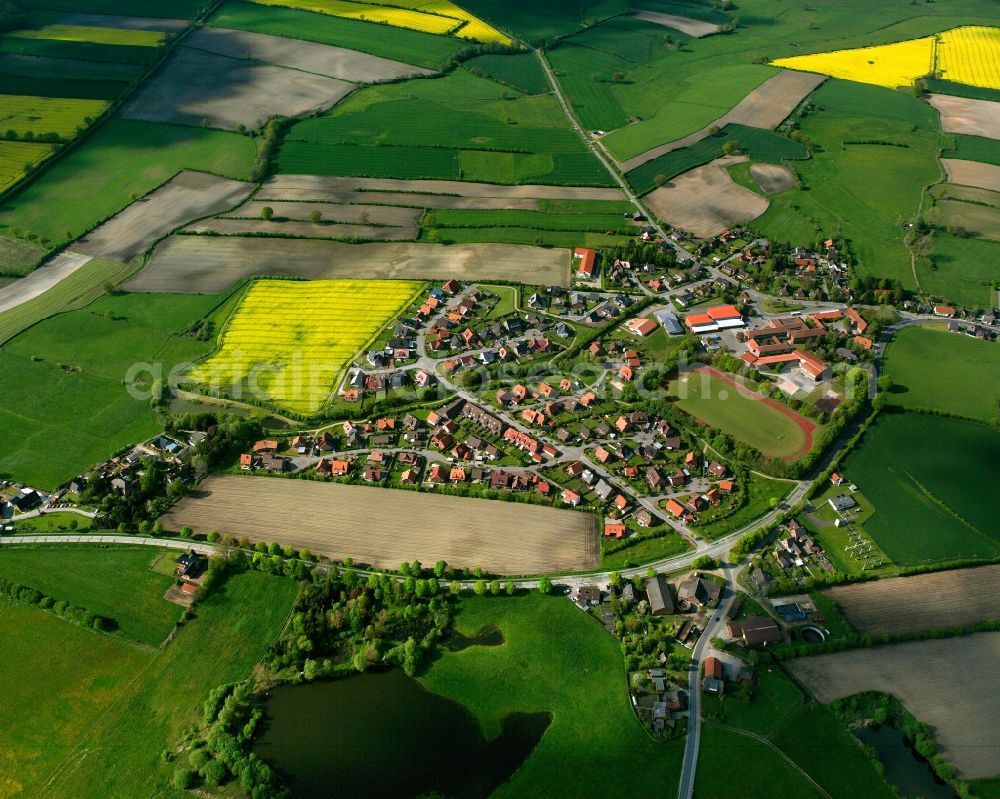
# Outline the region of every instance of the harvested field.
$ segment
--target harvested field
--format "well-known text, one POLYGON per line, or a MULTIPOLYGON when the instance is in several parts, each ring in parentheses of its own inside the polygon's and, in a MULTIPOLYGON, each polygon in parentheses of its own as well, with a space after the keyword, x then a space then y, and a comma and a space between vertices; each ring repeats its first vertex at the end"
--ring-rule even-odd
POLYGON ((708 137, 712 128, 719 129, 728 124, 738 124, 752 127, 772 130, 779 124, 815 89, 826 80, 826 76, 789 70, 783 70, 750 93, 730 111, 701 130, 682 138, 648 150, 620 164, 622 171, 627 172, 649 161, 680 148, 692 145, 708 137))
POLYGON ((81 13, 75 13, 63 16, 58 19, 58 25, 109 27, 143 31, 159 31, 175 33, 182 31, 192 23, 188 20, 180 19, 112 15, 81 13))
POLYGON ((122 288, 129 291, 198 293, 218 293, 243 278, 254 275, 287 275, 315 279, 362 277, 377 279, 504 280, 535 284, 569 286, 570 250, 499 244, 442 245, 421 243, 389 243, 351 244, 323 240, 193 236, 172 236, 159 245, 145 268, 122 288))
POLYGON ((949 182, 993 191, 1000 191, 1000 166, 973 161, 946 158, 941 160, 947 173, 949 182))
POLYGON ((785 166, 775 164, 755 163, 749 167, 750 175, 764 193, 769 195, 781 192, 794 187, 796 183, 796 178, 793 172, 785 166))
POLYGON ((647 194, 644 199, 649 208, 661 221, 704 239, 710 238, 737 224, 752 220, 763 214, 769 206, 768 200, 733 181, 726 168, 731 165, 746 162, 746 158, 741 156, 722 158, 688 172, 647 194))
POLYGON ((342 204, 311 202, 283 202, 271 205, 255 199, 224 215, 225 218, 242 219, 260 219, 263 208, 269 207, 273 209, 275 221, 285 219, 303 221, 307 220, 313 212, 319 212, 323 222, 332 222, 354 224, 404 226, 418 226, 421 215, 421 208, 390 207, 386 205, 342 204))
POLYGON ((199 172, 184 171, 145 197, 136 201, 76 243, 73 248, 84 255, 106 258, 124 262, 142 253, 159 238, 193 219, 228 210, 248 196, 253 188, 251 184, 199 172))
POLYGON ((273 115, 295 116, 311 111, 328 109, 354 89, 351 83, 294 69, 258 64, 250 61, 225 57, 182 46, 177 49, 169 62, 153 79, 146 83, 124 107, 121 113, 125 118, 149 121, 193 125, 232 129, 241 124, 249 128, 257 128, 273 115))
POLYGON ((257 540, 274 541, 338 559, 350 557, 378 568, 396 568, 401 561, 417 559, 427 564, 442 560, 459 567, 479 567, 503 575, 591 569, 600 563, 597 519, 592 515, 531 505, 398 490, 261 477, 213 476, 161 518, 166 528, 175 531, 186 525, 201 533, 214 530, 257 540))
POLYGON ((824 703, 865 691, 880 691, 897 696, 912 714, 931 727, 942 757, 957 768, 957 777, 967 780, 996 776, 1000 771, 1000 717, 993 702, 983 700, 1000 695, 1000 671, 996 667, 1000 654, 1000 632, 989 632, 953 638, 921 641, 796 659, 788 664, 795 675, 824 703))
POLYGON ((371 83, 400 78, 431 74, 429 70, 343 48, 277 36, 218 28, 202 27, 184 39, 184 46, 231 58, 257 61, 275 66, 285 67, 357 83, 371 83))
POLYGON ((287 174, 273 176, 264 184, 258 196, 264 198, 298 200, 316 200, 339 199, 343 192, 395 192, 438 195, 451 195, 464 198, 612 200, 623 200, 624 196, 619 189, 537 185, 506 185, 438 180, 415 180, 287 174))
POLYGON ((381 241, 413 241, 417 239, 419 231, 417 226, 407 227, 381 226, 358 224, 317 223, 293 221, 279 222, 256 219, 222 219, 216 218, 193 224, 183 230, 192 233, 212 233, 225 236, 269 236, 280 237, 285 236, 318 239, 331 239, 381 241))
POLYGON ((963 569, 835 587, 824 592, 841 606, 853 626, 863 635, 895 635, 939 628, 944 629, 973 625, 1000 617, 1000 564, 963 569))
POLYGON ((637 10, 632 15, 637 18, 649 22, 671 28, 696 38, 706 36, 717 32, 719 26, 713 23, 682 16, 653 11, 637 10))
POLYGON ((0 313, 16 307, 36 297, 51 288, 91 260, 91 256, 71 251, 64 251, 30 274, 0 289, 0 313))
POLYGON ((408 193, 403 192, 357 191, 348 188, 327 190, 309 189, 274 188, 265 184, 254 196, 259 199, 283 203, 301 201, 308 203, 329 203, 335 205, 355 203, 373 203, 424 209, 519 210, 539 210, 539 200, 530 198, 460 197, 456 195, 408 193))
POLYGON ((965 98, 951 95, 931 94, 929 98, 930 103, 941 113, 942 130, 946 132, 971 135, 1000 140, 1000 102, 965 98))

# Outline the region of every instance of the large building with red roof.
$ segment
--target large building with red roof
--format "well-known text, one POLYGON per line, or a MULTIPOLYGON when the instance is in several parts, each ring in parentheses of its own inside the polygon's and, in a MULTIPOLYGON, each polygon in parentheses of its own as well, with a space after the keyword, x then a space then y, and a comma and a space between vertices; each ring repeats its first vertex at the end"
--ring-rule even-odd
POLYGON ((692 333, 699 334, 714 332, 721 330, 746 326, 743 317, 739 310, 733 305, 711 306, 701 313, 690 314, 684 318, 685 324, 692 333))

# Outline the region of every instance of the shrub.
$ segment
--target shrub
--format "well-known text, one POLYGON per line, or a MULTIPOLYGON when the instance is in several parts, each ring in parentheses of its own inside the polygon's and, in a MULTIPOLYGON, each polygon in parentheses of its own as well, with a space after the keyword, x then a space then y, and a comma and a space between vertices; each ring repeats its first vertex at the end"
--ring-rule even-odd
POLYGON ((190 769, 179 769, 175 771, 173 778, 173 783, 176 788, 183 790, 189 790, 195 787, 197 780, 197 773, 190 769))

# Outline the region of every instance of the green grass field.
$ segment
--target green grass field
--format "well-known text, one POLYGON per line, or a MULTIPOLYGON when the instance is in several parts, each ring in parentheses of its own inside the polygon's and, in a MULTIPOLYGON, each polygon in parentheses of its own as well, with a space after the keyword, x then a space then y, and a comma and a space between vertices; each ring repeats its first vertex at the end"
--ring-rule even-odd
POLYGON ((486 227, 488 228, 435 228, 427 230, 423 235, 426 241, 449 243, 487 243, 492 242, 566 248, 584 247, 595 248, 608 247, 625 244, 632 239, 627 236, 594 232, 551 231, 531 228, 486 227))
POLYGON ((940 410, 988 422, 1000 418, 1000 348, 995 343, 976 340, 961 334, 948 333, 943 324, 939 327, 911 327, 898 332, 886 350, 884 368, 895 384, 890 397, 890 403, 908 408, 940 410))
POLYGON ((452 228, 519 227, 542 230, 603 232, 611 231, 627 235, 636 231, 635 225, 620 213, 597 213, 567 214, 522 210, 487 210, 441 209, 426 213, 421 224, 426 227, 452 228))
POLYGON ((231 133, 170 125, 114 119, 104 124, 80 147, 56 163, 42 176, 0 208, 0 233, 7 227, 33 232, 54 246, 76 237, 128 205, 134 196, 143 196, 185 168, 211 172, 237 179, 248 179, 255 154, 255 143, 250 138, 231 133))
POLYGON ((100 100, 86 100, 57 97, 45 97, 16 94, 0 94, 0 129, 6 132, 13 131, 21 139, 29 133, 34 135, 55 134, 66 139, 71 138, 80 130, 103 113, 108 104, 100 100))
POLYGON ((809 154, 803 145, 771 132, 739 125, 726 125, 716 134, 688 147, 671 152, 647 162, 628 172, 626 176, 629 182, 638 193, 643 194, 655 189, 662 180, 669 180, 689 170, 707 163, 724 155, 723 146, 728 142, 736 142, 742 151, 755 161, 778 163, 787 159, 802 160, 809 154))
POLYGON ((0 313, 0 345, 40 321, 62 311, 82 308, 105 294, 104 286, 108 283, 118 283, 129 273, 130 268, 117 262, 98 259, 93 259, 54 286, 40 295, 10 310, 0 313))
POLYGON ((76 626, 38 608, 12 605, 4 599, 0 604, 0 631, 4 644, 0 652, 0 667, 7 687, 0 702, 6 722, 0 728, 0 786, 5 797, 40 795, 43 786, 80 742, 81 736, 153 661, 153 653, 128 644, 121 640, 76 626))
POLYGON ((159 51, 157 47, 119 45, 55 39, 19 38, 7 35, 0 38, 0 54, 11 54, 125 64, 140 67, 148 66, 156 57, 159 51))
POLYGON ((687 541, 679 535, 670 533, 654 538, 649 538, 628 547, 603 555, 601 563, 603 570, 614 570, 632 567, 645 563, 681 554, 687 551, 691 548, 687 541))
POLYGON ((1000 533, 995 523, 995 476, 991 467, 1000 457, 1000 432, 973 421, 911 413, 884 413, 842 463, 842 472, 862 489, 876 509, 863 528, 894 563, 907 566, 964 558, 988 558, 1000 555, 1000 533))
POLYGON ((379 177, 463 179, 505 183, 540 182, 609 186, 610 177, 571 129, 553 95, 523 96, 493 81, 476 76, 465 70, 458 70, 442 78, 374 86, 358 91, 329 112, 297 123, 288 130, 277 161, 278 172, 312 172, 379 177))
POLYGON ((159 556, 161 551, 148 547, 91 548, 74 544, 69 546, 9 547, 0 551, 0 576, 37 589, 57 599, 61 599, 116 621, 120 635, 155 648, 167 637, 182 612, 180 607, 163 599, 163 594, 173 583, 172 578, 150 571, 150 563, 159 556))
POLYGON ((940 79, 925 79, 927 90, 932 93, 946 94, 990 101, 1000 101, 1000 90, 971 86, 940 79))
POLYGON ((731 697, 706 695, 703 699, 703 712, 706 718, 714 719, 727 725, 766 736, 775 726, 805 700, 803 693, 785 674, 779 667, 773 665, 757 669, 757 683, 752 701, 748 703, 731 697))
POLYGON ((226 2, 211 19, 211 24, 220 27, 306 40, 353 49, 379 56, 429 68, 439 68, 467 44, 461 40, 452 37, 440 36, 384 25, 379 25, 305 11, 239 2, 226 2))
POLYGON ((479 56, 463 63, 463 67, 472 72, 496 81, 530 95, 544 94, 551 91, 551 87, 536 57, 531 52, 513 55, 489 55, 479 56))
POLYGON ((550 711, 554 719, 539 745, 510 780, 495 793, 494 797, 630 795, 649 796, 677 783, 682 752, 681 742, 657 743, 646 734, 634 716, 628 700, 620 649, 615 639, 563 598, 543 597, 535 592, 524 598, 470 598, 462 602, 455 620, 457 630, 470 635, 491 624, 501 628, 506 643, 499 647, 473 647, 457 653, 444 653, 420 679, 428 689, 465 704, 481 723, 487 740, 498 735, 503 717, 512 712, 550 711))
POLYGON ((159 18, 194 18, 205 6, 204 0, 20 0, 19 5, 26 9, 43 9, 47 11, 60 11, 70 13, 85 11, 89 13, 113 15, 134 15, 159 18))
POLYGON ((780 458, 793 458, 807 448, 807 438, 801 427, 791 418, 762 401, 751 398, 712 375, 692 372, 685 375, 685 381, 671 380, 669 390, 679 408, 704 423, 738 439, 760 451, 765 457, 780 458))
POLYGON ((903 243, 902 222, 915 218, 923 189, 941 179, 941 169, 935 156, 942 140, 936 114, 924 103, 907 94, 878 87, 830 79, 812 95, 818 110, 801 120, 801 131, 818 145, 811 159, 795 164, 802 185, 771 197, 771 208, 753 224, 766 235, 782 241, 812 241, 818 234, 848 239, 859 263, 859 273, 896 279, 909 288, 915 287, 908 253, 903 243), (859 143, 872 141, 891 142, 899 146, 859 143))
POLYGON ((68 312, 43 321, 0 348, 0 371, 4 376, 4 389, 0 402, 0 437, 9 443, 0 453, 0 473, 50 490, 126 445, 138 442, 162 429, 146 401, 133 399, 122 384, 131 365, 149 360, 164 365, 164 376, 176 364, 191 361, 207 353, 211 345, 179 334, 218 303, 217 297, 192 295, 126 295, 101 299, 82 310, 68 312))
POLYGON ((955 146, 944 150, 943 157, 977 161, 1000 166, 1000 141, 982 137, 968 135, 954 134, 955 146))
POLYGON ((14 141, 0 141, 0 192, 9 188, 55 151, 57 145, 14 141))
POLYGON ((891 799, 896 793, 879 774, 859 744, 827 707, 811 702, 795 710, 770 733, 771 740, 801 768, 832 796, 859 799, 891 799))
POLYGON ((817 799, 822 796, 800 773, 777 753, 762 742, 708 720, 703 724, 695 789, 695 796, 708 796, 729 799, 770 799, 779 796, 783 799, 817 799))
MULTIPOLYGON (((110 101, 116 99, 127 87, 127 82, 119 80, 81 79, 62 79, 39 75, 26 75, 15 72, 6 64, 0 61, 0 95, 40 96, 52 98, 71 98, 85 100, 99 100, 110 101)), ((36 134, 43 131, 36 126, 33 130, 36 134)))
POLYGON ((1000 207, 982 205, 974 203, 950 200, 936 200, 931 218, 936 223, 948 229, 962 228, 978 238, 1000 243, 1000 207))
POLYGON ((972 238, 962 238, 939 231, 933 236, 930 257, 934 267, 918 266, 917 273, 923 290, 933 296, 940 297, 978 309, 993 307, 997 304, 997 292, 991 288, 1000 275, 997 265, 1000 243, 972 238))
MULTIPOLYGON (((170 781, 177 764, 163 763, 161 752, 177 742, 184 730, 195 722, 210 688, 247 677, 277 635, 287 617, 298 586, 293 581, 259 574, 244 574, 230 578, 220 590, 198 606, 197 617, 188 623, 167 649, 138 664, 112 671, 113 678, 129 675, 128 683, 104 695, 99 712, 89 711, 82 715, 71 704, 73 735, 64 749, 50 752, 41 749, 42 742, 26 749, 29 756, 41 751, 53 766, 41 776, 54 778, 46 786, 45 795, 55 799, 89 797, 108 799, 133 799, 139 795, 153 799, 180 798, 190 795, 174 788, 170 781)), ((50 692, 32 690, 20 693, 6 715, 30 707, 33 717, 41 705, 55 713, 64 705, 50 692)), ((35 654, 60 651, 61 637, 51 636, 36 643, 35 654)), ((69 691, 82 680, 79 663, 65 663, 69 691)), ((105 636, 120 648, 135 649, 105 636)))

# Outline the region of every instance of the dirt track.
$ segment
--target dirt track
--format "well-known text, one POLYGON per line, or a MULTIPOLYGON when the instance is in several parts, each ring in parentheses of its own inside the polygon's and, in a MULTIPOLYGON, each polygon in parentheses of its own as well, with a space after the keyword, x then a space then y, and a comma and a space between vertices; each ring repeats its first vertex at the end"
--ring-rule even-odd
POLYGON ((1000 102, 971 99, 954 96, 933 94, 928 97, 930 102, 940 113, 943 132, 964 134, 1000 140, 1000 102))
POLYGON ((796 659, 789 663, 792 672, 824 703, 865 691, 880 691, 896 695, 917 719, 929 725, 945 759, 955 766, 961 779, 985 778, 1000 775, 1000 716, 997 712, 995 698, 1000 695, 1000 632, 990 632, 954 638, 922 641, 796 659))
POLYGON ((949 182, 994 191, 1000 191, 1000 166, 965 160, 944 158, 941 161, 947 173, 949 182))
POLYGON ((82 254, 125 262, 142 253, 159 238, 187 222, 208 215, 228 210, 248 196, 253 188, 252 184, 198 172, 186 171, 180 173, 155 191, 135 202, 74 244, 74 250, 82 254))
POLYGON ((747 161, 746 157, 726 157, 687 172, 645 196, 644 201, 657 217, 668 224, 701 238, 709 238, 726 230, 735 224, 749 221, 758 217, 768 209, 768 200, 733 181, 726 169, 730 165, 747 161))
POLYGON ((824 592, 841 606, 851 623, 860 633, 874 635, 899 634, 939 628, 943 629, 972 625, 1000 617, 1000 564, 907 577, 903 577, 832 588, 824 592))
POLYGON ((91 260, 90 256, 67 250, 57 255, 27 276, 0 288, 0 314, 33 299, 54 286, 91 260))
POLYGON ((692 145, 709 136, 712 129, 721 128, 727 124, 739 124, 751 127, 773 129, 779 124, 818 86, 826 80, 826 76, 789 70, 782 70, 750 93, 730 111, 704 128, 685 137, 653 148, 621 163, 621 169, 626 172, 671 151, 692 145))
POLYGON ((334 558, 348 558, 380 568, 396 568, 403 560, 430 564, 442 559, 457 567, 480 567, 496 573, 516 575, 553 571, 585 570, 599 565, 598 519, 588 514, 524 504, 377 488, 259 477, 214 476, 203 482, 201 490, 187 497, 162 518, 165 528, 176 531, 187 524, 200 534, 211 530, 302 548, 334 558))
POLYGON ((510 280, 524 283, 569 286, 569 249, 550 249, 521 245, 490 244, 444 245, 418 243, 384 243, 352 244, 321 240, 245 237, 171 236, 159 245, 145 268, 122 288, 128 291, 218 293, 242 278, 254 275, 290 275, 313 279, 349 278, 410 279, 510 280))
POLYGON ((311 111, 328 109, 356 88, 352 83, 293 69, 259 64, 251 61, 231 58, 181 46, 174 53, 165 67, 154 77, 144 84, 120 112, 124 118, 200 126, 206 123, 211 127, 233 129, 241 124, 250 129, 256 128, 275 115, 294 116, 311 111))

